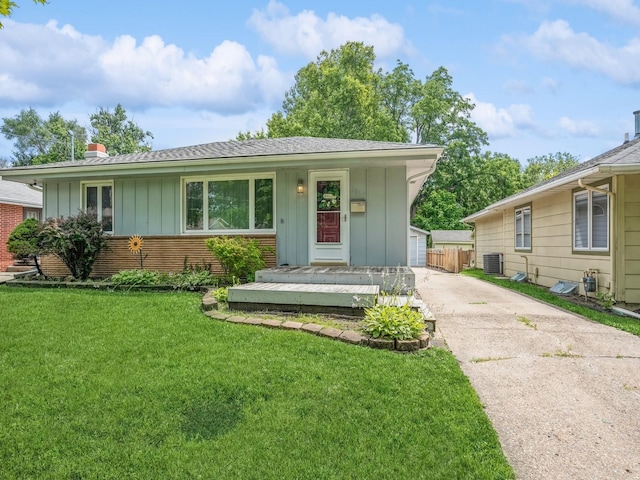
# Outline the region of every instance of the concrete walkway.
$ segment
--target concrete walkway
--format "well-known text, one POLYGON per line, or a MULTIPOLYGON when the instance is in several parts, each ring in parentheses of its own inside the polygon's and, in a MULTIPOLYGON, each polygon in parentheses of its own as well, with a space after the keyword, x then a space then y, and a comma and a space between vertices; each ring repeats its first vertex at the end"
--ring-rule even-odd
POLYGON ((413 269, 416 273, 416 288, 437 319, 436 341, 444 342, 456 357, 478 394, 498 434, 505 454, 515 470, 518 479, 640 479, 640 337, 598 324, 477 279, 425 269, 413 269))
POLYGON ((12 280, 14 277, 15 276, 11 273, 5 272, 0 272, 0 284, 2 284, 8 281, 8 280, 12 280))

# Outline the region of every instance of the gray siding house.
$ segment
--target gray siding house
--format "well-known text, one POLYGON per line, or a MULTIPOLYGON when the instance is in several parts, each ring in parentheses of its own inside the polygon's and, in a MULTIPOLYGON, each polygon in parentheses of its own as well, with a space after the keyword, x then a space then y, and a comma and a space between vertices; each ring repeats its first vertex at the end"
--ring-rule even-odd
MULTIPOLYGON (((111 248, 97 262, 93 275, 106 276, 126 268, 136 268, 140 261, 127 250, 128 237, 139 234, 144 237, 145 267, 168 271, 178 271, 186 264, 215 263, 212 256, 204 247, 204 239, 219 235, 240 235, 257 239, 263 244, 273 247, 273 254, 268 259, 270 265, 332 265, 387 266, 409 265, 409 214, 410 206, 425 180, 434 170, 442 149, 438 146, 354 140, 296 137, 222 142, 110 157, 101 144, 90 144, 84 160, 0 170, 3 179, 44 187, 44 217, 68 216, 83 210, 94 211, 111 235, 111 248)), ((52 260, 44 263, 51 273, 63 267, 52 260)))

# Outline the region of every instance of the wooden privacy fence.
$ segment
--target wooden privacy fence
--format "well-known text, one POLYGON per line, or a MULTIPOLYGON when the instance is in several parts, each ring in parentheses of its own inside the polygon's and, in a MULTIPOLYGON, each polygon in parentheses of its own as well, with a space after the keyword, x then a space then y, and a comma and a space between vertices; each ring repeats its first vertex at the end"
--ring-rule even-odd
POLYGON ((471 266, 473 261, 475 263, 475 250, 463 250, 460 248, 447 248, 445 249, 427 249, 427 267, 441 269, 453 273, 458 273, 462 270, 463 266, 471 266))

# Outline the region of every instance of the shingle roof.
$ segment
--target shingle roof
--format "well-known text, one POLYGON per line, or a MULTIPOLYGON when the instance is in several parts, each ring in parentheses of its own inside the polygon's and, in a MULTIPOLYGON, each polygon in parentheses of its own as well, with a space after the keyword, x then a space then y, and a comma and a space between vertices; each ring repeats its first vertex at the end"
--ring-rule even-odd
POLYGON ((0 203, 19 205, 36 208, 42 208, 43 198, 42 193, 35 190, 24 184, 13 182, 0 180, 0 203))
MULTIPOLYGON (((502 208, 517 201, 523 201, 528 197, 542 194, 554 188, 563 188, 580 178, 585 178, 590 175, 594 175, 594 171, 601 167, 608 167, 612 168, 631 165, 635 167, 640 171, 640 136, 580 164, 553 177, 530 187, 522 191, 502 199, 462 219, 463 222, 472 221, 497 209, 502 208)), ((600 179, 609 176, 608 170, 599 170, 600 179)))
POLYGON ((437 243, 443 242, 454 243, 473 243, 473 230, 431 230, 431 234, 432 242, 437 243))
POLYGON ((404 143, 361 140, 303 137, 289 137, 287 138, 259 139, 238 141, 234 140, 139 153, 88 159, 76 161, 68 161, 28 167, 32 169, 77 166, 107 165, 176 161, 206 159, 216 159, 320 153, 358 152, 429 148, 436 145, 420 145, 404 143))

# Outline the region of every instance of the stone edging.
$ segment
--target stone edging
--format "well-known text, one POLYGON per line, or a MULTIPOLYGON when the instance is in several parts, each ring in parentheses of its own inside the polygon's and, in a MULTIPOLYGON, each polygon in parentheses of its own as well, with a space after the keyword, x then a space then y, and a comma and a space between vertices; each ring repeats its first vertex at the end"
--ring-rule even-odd
POLYGON ((430 335, 425 331, 418 339, 398 340, 379 338, 374 338, 364 335, 352 330, 343 330, 311 323, 304 323, 293 321, 284 321, 272 319, 264 319, 239 315, 217 310, 217 302, 210 291, 203 296, 202 307, 206 315, 215 319, 228 322, 255 325, 271 328, 302 331, 356 345, 366 346, 377 349, 393 350, 401 352, 409 352, 428 348, 430 343, 430 335))

